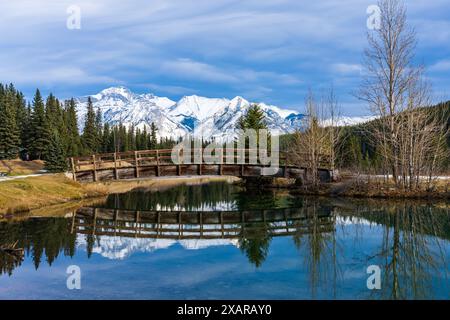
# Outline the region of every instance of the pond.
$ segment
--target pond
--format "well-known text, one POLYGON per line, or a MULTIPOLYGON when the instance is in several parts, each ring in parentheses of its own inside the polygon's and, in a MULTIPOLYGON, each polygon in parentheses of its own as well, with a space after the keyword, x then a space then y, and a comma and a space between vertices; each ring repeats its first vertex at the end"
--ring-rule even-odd
POLYGON ((62 217, 51 217, 5 220, 0 222, 0 248, 16 243, 16 248, 24 248, 23 254, 0 252, 0 299, 446 299, 450 298, 449 260, 450 256, 450 203, 442 203, 307 197, 290 194, 286 191, 268 191, 246 190, 236 185, 216 182, 202 185, 182 185, 166 190, 155 191, 136 189, 127 193, 110 195, 105 202, 81 208, 62 217))

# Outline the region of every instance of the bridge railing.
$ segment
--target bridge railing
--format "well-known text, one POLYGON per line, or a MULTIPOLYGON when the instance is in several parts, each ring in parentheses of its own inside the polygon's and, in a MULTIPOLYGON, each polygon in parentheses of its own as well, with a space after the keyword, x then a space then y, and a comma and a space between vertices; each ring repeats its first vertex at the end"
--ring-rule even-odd
MULTIPOLYGON (((157 149, 155 150, 145 150, 121 152, 94 154, 90 156, 74 157, 70 158, 70 164, 73 173, 88 171, 96 172, 98 170, 107 169, 136 168, 150 166, 158 166, 174 165, 172 158, 172 149, 157 149)), ((260 150, 256 149, 222 149, 222 152, 214 149, 209 159, 204 153, 205 149, 193 149, 189 150, 190 154, 191 164, 211 164, 211 160, 218 164, 250 164, 261 165, 259 157, 260 150), (253 162, 256 158, 256 163, 253 162)), ((278 162, 280 167, 291 166, 301 168, 310 168, 310 158, 308 154, 296 154, 294 158, 290 153, 282 151, 278 151, 272 154, 264 153, 271 157, 278 157, 278 162)), ((329 156, 322 154, 319 158, 319 167, 324 168, 330 168, 329 156)), ((182 161, 187 156, 186 151, 181 150, 179 155, 182 161)), ((186 163, 180 162, 181 166, 186 163)))
POLYGON ((71 231, 82 234, 107 235, 142 238, 171 239, 234 239, 243 237, 250 238, 262 233, 272 237, 286 235, 299 235, 313 232, 335 232, 335 217, 329 212, 323 212, 311 215, 307 207, 265 210, 225 211, 139 211, 84 207, 73 213, 71 231))

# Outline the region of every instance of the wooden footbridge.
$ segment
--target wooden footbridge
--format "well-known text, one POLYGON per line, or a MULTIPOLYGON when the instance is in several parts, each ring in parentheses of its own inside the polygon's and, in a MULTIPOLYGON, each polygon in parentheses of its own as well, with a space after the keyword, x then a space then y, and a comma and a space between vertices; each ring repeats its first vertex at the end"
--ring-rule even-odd
MULTIPOLYGON (((74 180, 82 182, 90 182, 129 179, 136 179, 165 176, 220 175, 243 177, 256 177, 263 176, 265 168, 269 168, 271 165, 264 165, 259 162, 251 163, 250 154, 256 150, 246 149, 235 150, 233 155, 223 154, 219 155, 214 164, 205 160, 203 149, 192 149, 192 159, 198 155, 199 160, 194 163, 185 163, 177 164, 173 163, 171 155, 173 149, 164 149, 160 150, 151 150, 97 154, 86 157, 74 157, 69 159, 74 180)), ((299 178, 308 180, 308 156, 304 155, 301 160, 293 161, 287 152, 278 152, 279 163, 275 173, 271 177, 299 178)), ((332 174, 329 157, 323 155, 319 164, 319 176, 322 181, 330 181, 332 174)))
POLYGON ((331 211, 318 213, 311 212, 310 208, 293 208, 264 210, 230 211, 138 211, 87 207, 83 207, 74 212, 71 227, 72 233, 102 236, 117 236, 135 238, 170 239, 174 240, 195 239, 227 239, 248 238, 264 236, 271 237, 308 234, 312 232, 321 233, 333 232, 335 228, 335 218, 331 211))

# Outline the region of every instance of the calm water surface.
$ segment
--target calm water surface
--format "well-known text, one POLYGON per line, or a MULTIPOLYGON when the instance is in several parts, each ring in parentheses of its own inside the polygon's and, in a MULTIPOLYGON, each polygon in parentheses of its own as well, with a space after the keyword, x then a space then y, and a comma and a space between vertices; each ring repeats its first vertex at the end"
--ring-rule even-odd
POLYGON ((181 186, 158 192, 140 190, 109 196, 105 203, 80 209, 63 217, 22 219, 0 221, 0 247, 16 242, 18 247, 25 249, 23 258, 0 252, 0 299, 286 299, 450 299, 449 259, 450 255, 450 203, 436 203, 353 200, 301 197, 282 192, 270 192, 244 191, 238 187, 224 183, 212 183, 207 185, 181 186), (67 268, 72 265, 80 266, 81 273, 81 290, 67 290, 67 268), (372 265, 379 266, 381 274, 381 290, 367 289, 367 268, 372 265))

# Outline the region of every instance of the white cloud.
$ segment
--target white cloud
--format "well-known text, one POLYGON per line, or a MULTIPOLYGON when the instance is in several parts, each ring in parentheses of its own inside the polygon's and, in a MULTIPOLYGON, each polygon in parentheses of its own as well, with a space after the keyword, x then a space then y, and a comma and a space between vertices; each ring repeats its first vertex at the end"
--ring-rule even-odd
POLYGON ((162 72, 170 73, 173 77, 203 81, 210 81, 214 82, 225 83, 236 82, 238 79, 230 73, 208 64, 195 61, 188 59, 183 58, 172 61, 167 61, 162 64, 160 68, 162 72))
POLYGON ((441 60, 429 67, 430 72, 431 71, 440 72, 445 72, 450 71, 450 60, 441 60))
POLYGON ((332 66, 332 69, 337 72, 343 74, 359 74, 362 72, 363 68, 360 64, 337 63, 336 64, 335 62, 332 66))

